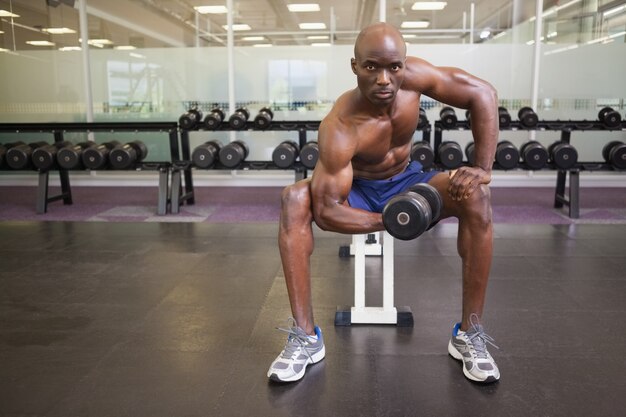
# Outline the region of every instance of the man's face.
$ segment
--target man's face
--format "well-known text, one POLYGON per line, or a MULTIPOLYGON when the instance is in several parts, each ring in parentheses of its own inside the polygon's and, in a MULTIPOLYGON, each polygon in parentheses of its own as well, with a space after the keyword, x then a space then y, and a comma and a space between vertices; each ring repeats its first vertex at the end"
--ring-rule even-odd
POLYGON ((406 54, 404 41, 390 35, 371 36, 359 43, 357 47, 356 57, 351 60, 352 71, 356 74, 358 86, 361 91, 368 100, 375 104, 386 105, 393 101, 404 78, 406 54))

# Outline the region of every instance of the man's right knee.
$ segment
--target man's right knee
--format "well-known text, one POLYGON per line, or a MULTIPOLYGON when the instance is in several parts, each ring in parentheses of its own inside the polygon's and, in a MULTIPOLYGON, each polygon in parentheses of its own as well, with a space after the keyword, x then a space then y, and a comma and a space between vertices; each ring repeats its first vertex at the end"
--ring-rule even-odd
POLYGON ((302 220, 311 221, 312 217, 311 208, 310 181, 304 180, 285 187, 281 195, 281 200, 282 214, 290 220, 295 220, 295 218, 299 218, 302 220))

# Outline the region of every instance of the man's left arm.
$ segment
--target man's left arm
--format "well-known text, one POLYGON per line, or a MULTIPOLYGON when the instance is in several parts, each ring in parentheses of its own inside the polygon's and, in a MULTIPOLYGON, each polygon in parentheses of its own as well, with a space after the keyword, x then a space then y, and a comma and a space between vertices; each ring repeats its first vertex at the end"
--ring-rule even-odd
POLYGON ((407 58, 407 76, 404 81, 409 83, 409 88, 414 87, 417 91, 443 103, 459 108, 468 109, 472 120, 471 127, 475 143, 474 154, 474 166, 467 166, 459 168, 452 177, 448 191, 453 199, 459 200, 467 197, 481 184, 489 184, 491 180, 491 174, 499 132, 498 117, 498 99, 496 90, 491 84, 460 69, 448 67, 436 67, 419 58, 407 58))

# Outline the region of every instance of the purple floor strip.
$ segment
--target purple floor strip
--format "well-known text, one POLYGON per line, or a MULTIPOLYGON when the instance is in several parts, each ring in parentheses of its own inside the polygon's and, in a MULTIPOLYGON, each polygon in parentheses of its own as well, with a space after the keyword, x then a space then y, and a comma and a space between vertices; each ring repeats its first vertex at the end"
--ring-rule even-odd
MULTIPOLYGON (((195 205, 181 205, 179 214, 156 215, 157 199, 157 189, 149 187, 72 187, 73 205, 65 205, 60 201, 50 203, 46 214, 36 214, 36 187, 0 187, 0 221, 104 221, 127 222, 201 222, 218 223, 275 222, 279 220, 281 187, 196 187, 195 192, 195 205)), ((492 188, 493 219, 495 223, 530 224, 613 223, 626 223, 626 188, 580 188, 580 218, 575 220, 568 217, 567 208, 554 209, 554 188, 492 188)), ((60 193, 59 189, 50 188, 50 196, 60 193)), ((444 222, 455 222, 453 218, 444 222)))

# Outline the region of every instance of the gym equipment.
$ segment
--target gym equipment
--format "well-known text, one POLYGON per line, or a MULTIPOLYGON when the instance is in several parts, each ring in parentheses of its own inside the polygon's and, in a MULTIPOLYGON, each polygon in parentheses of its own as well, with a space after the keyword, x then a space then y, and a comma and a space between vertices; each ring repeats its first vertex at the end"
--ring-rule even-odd
POLYGON ((474 142, 470 142, 466 145, 465 149, 465 153, 467 160, 470 165, 474 165, 474 160, 475 162, 474 156, 474 152, 475 146, 474 142))
POLYGON ((64 141, 60 142, 57 142, 43 146, 34 149, 31 157, 33 165, 40 171, 47 171, 57 167, 57 160, 56 156, 58 152, 61 148, 72 146, 72 143, 68 141, 64 141))
POLYGON ((450 169, 458 168, 462 164, 463 158, 463 152, 460 146, 457 142, 448 141, 441 144, 438 149, 439 159, 441 163, 445 168, 450 169))
POLYGON ((5 158, 7 151, 13 147, 17 146, 24 145, 24 142, 17 141, 19 142, 17 142, 1 144, 0 145, 0 168, 3 168, 6 164, 6 158, 5 158))
POLYGON ((605 107, 600 110, 598 115, 598 119, 608 128, 615 128, 620 126, 621 122, 621 114, 610 107, 605 107))
POLYGON ((40 147, 48 145, 46 142, 33 142, 31 143, 14 146, 8 149, 5 156, 7 164, 11 169, 18 170, 33 168, 32 161, 32 154, 34 150, 40 147))
POLYGON ((224 166, 228 168, 235 168, 243 162, 247 157, 249 153, 249 149, 246 143, 242 141, 236 140, 231 142, 220 149, 219 153, 219 157, 220 163, 224 166))
POLYGON ((202 119, 202 112, 196 108, 192 108, 180 116, 179 123, 180 127, 184 130, 190 130, 195 128, 201 123, 202 119))
POLYGON ((425 183, 421 183, 410 187, 407 191, 399 194, 391 198, 384 208, 382 214, 383 223, 387 232, 396 238, 403 240, 410 240, 419 236, 438 221, 443 205, 442 199, 438 191, 433 187, 425 183))
POLYGON ((506 108, 502 106, 501 105, 498 109, 499 119, 499 126, 501 129, 504 128, 509 128, 511 123, 511 118, 510 114, 506 108))
POLYGON ((614 168, 617 169, 626 169, 626 143, 619 141, 612 141, 603 146, 602 153, 604 160, 614 168))
POLYGON ((417 129, 422 129, 428 126, 429 122, 425 111, 422 107, 419 110, 419 118, 417 126, 417 129))
POLYGON ((229 120, 229 124, 232 129, 240 130, 246 127, 246 123, 250 116, 248 109, 244 107, 241 107, 236 109, 234 113, 230 116, 229 120))
POLYGON ((529 141, 522 146, 520 152, 522 161, 524 165, 528 168, 532 170, 538 170, 544 168, 548 162, 549 156, 548 152, 545 147, 536 141, 529 141))
POLYGON ((497 146, 496 151, 495 158, 497 163, 501 168, 506 170, 515 168, 518 164, 520 157, 520 153, 516 146, 509 141, 500 141, 497 146))
POLYGON ((211 130, 216 130, 225 119, 225 115, 222 109, 216 107, 209 112, 204 119, 203 123, 205 128, 211 130))
POLYGON ((533 128, 537 126, 538 122, 538 116, 532 108, 528 107, 522 107, 518 112, 518 117, 520 122, 523 127, 528 128, 533 128))
POLYGON ((430 145, 427 141, 419 141, 413 144, 411 152, 411 160, 421 163, 423 169, 431 168, 434 162, 435 155, 433 150, 430 145))
POLYGON ((308 169, 314 169, 316 164, 319 157, 319 149, 317 141, 312 141, 305 144, 300 151, 300 160, 303 166, 308 169))
POLYGON ((272 110, 268 107, 263 107, 254 118, 254 124, 255 128, 263 130, 269 128, 270 124, 273 119, 273 114, 272 110))
POLYGON ((57 151, 56 156, 56 160, 59 167, 63 169, 69 170, 76 169, 80 169, 84 168, 81 156, 83 151, 87 148, 96 145, 95 142, 89 141, 85 141, 87 142, 82 142, 75 145, 69 145, 61 148, 57 151))
POLYGON ((284 169, 292 167, 296 160, 299 154, 299 148, 296 142, 287 140, 279 144, 274 150, 272 154, 272 160, 275 165, 279 168, 284 169))
POLYGON ((113 169, 129 169, 132 165, 145 159, 148 153, 148 149, 142 141, 136 140, 115 147, 110 151, 109 158, 109 163, 113 169))
POLYGON ((578 153, 576 149, 570 144, 566 142, 558 141, 550 145, 548 149, 548 153, 550 157, 551 162, 555 164, 556 167, 563 170, 572 168, 577 162, 578 157, 578 153))
POLYGON ((455 111, 452 107, 446 106, 441 109, 440 113, 440 117, 441 123, 444 128, 455 128, 458 121, 455 111))
POLYGON ((215 164, 219 158, 219 154, 220 150, 223 146, 221 142, 214 140, 208 141, 203 144, 196 147, 193 152, 191 158, 194 166, 198 168, 205 169, 211 168, 215 164))
POLYGON ((100 169, 106 167, 108 160, 109 155, 111 150, 121 143, 117 141, 111 141, 96 145, 87 148, 82 151, 81 158, 83 164, 85 168, 93 170, 100 169))

